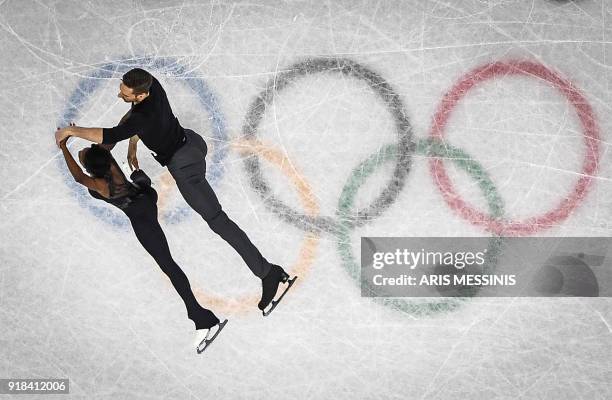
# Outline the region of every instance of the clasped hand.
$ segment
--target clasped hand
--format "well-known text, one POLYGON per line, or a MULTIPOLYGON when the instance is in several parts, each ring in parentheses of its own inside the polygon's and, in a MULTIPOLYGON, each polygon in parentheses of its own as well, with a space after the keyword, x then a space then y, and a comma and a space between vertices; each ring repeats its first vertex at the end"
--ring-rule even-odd
POLYGON ((56 133, 55 131, 55 136, 56 146, 61 147, 62 142, 65 144, 68 138, 73 135, 72 128, 72 127, 76 126, 75 123, 71 122, 68 127, 66 127, 62 128, 58 127, 56 133))

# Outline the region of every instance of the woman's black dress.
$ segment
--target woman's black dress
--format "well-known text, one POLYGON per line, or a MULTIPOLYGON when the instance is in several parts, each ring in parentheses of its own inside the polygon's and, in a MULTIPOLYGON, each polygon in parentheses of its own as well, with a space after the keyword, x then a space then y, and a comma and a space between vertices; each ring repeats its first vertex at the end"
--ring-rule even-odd
POLYGON ((195 322, 196 329, 203 329, 210 328, 219 323, 219 319, 209 310, 202 307, 197 301, 191 289, 188 279, 182 270, 172 258, 166 238, 157 218, 157 193, 151 186, 151 179, 141 170, 136 170, 131 175, 132 183, 127 180, 115 162, 112 163, 111 171, 114 167, 114 177, 108 177, 110 197, 106 198, 95 191, 88 190, 93 197, 107 202, 121 209, 129 219, 132 227, 137 238, 146 251, 152 256, 164 273, 168 276, 176 290, 184 302, 187 310, 188 318, 195 322))

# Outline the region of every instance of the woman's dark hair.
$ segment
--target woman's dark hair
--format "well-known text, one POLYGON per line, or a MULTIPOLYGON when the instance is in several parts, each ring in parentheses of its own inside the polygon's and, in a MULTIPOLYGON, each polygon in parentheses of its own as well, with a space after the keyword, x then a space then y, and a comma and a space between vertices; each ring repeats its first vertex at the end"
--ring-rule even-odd
POLYGON ((128 87, 132 90, 134 95, 148 93, 150 88, 153 81, 152 75, 148 72, 142 69, 138 68, 134 68, 124 74, 122 78, 122 82, 128 87))
POLYGON ((110 151, 95 144, 92 145, 84 155, 83 162, 86 171, 96 178, 110 178, 110 171, 112 160, 112 156, 110 151))

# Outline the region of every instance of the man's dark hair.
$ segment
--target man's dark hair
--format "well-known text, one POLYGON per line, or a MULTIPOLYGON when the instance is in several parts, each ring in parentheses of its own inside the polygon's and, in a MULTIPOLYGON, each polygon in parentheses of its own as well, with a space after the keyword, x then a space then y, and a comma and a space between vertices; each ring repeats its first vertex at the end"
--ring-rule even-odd
POLYGON ((138 68, 134 68, 124 74, 122 78, 123 83, 132 90, 134 95, 148 93, 151 86, 153 80, 152 75, 148 72, 142 69, 138 68))

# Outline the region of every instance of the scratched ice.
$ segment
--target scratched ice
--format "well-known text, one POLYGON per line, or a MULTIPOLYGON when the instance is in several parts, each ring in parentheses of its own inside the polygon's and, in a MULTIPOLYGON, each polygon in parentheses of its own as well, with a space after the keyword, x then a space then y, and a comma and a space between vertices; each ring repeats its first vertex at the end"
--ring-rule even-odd
MULTIPOLYGON (((448 143, 470 155, 488 172, 503 200, 506 219, 525 222, 557 208, 559 212, 528 234, 558 236, 612 236, 612 167, 610 152, 612 4, 606 0, 562 1, 298 1, 287 2, 111 1, 107 2, 0 0, 0 123, 0 238, 0 378, 70 378, 70 398, 129 399, 285 398, 484 399, 608 399, 612 397, 612 302, 608 299, 494 299, 470 301, 446 313, 413 314, 361 297, 358 286, 346 269, 346 255, 338 250, 338 202, 359 165, 385 146, 396 144, 411 155, 402 162, 382 161, 360 186, 350 210, 370 217, 350 230, 350 248, 357 258, 360 236, 488 236, 483 224, 465 218, 447 204, 431 173, 427 155, 410 147, 440 128, 448 143), (141 248, 120 214, 88 197, 70 181, 52 137, 55 129, 66 117, 83 126, 114 126, 128 108, 116 95, 122 70, 142 65, 159 78, 182 125, 198 131, 209 143, 208 174, 227 213, 245 230, 268 259, 300 274, 300 279, 272 316, 263 319, 256 308, 261 286, 238 257, 182 200, 169 176, 140 145, 140 166, 154 177, 160 196, 160 217, 173 254, 187 274, 200 301, 231 321, 208 352, 198 356, 191 347, 193 325, 162 271, 141 248), (467 89, 463 87, 448 119, 437 113, 444 95, 471 72, 488 65, 501 71, 467 89), (588 107, 574 104, 541 71, 551 71, 587 100, 588 107), (499 66, 523 61, 539 67, 512 74, 499 66), (400 182, 400 192, 388 184, 393 177, 400 182)), ((444 162, 454 189, 467 205, 486 214, 488 205, 475 180, 451 162, 444 162)), ((127 146, 121 143, 113 153, 123 161, 127 146)), ((86 144, 74 141, 73 152, 86 144)))

